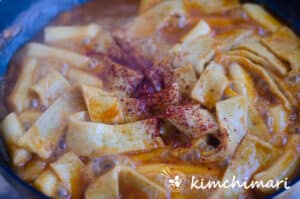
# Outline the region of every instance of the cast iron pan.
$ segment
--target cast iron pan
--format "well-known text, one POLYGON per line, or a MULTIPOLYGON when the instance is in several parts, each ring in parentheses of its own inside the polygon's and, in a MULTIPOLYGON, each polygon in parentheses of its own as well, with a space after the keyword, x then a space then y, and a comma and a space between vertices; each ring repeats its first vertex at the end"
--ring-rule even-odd
MULTIPOLYGON (((28 41, 34 37, 46 24, 58 14, 63 11, 69 10, 73 7, 85 2, 89 0, 0 0, 0 85, 3 76, 5 76, 10 59, 17 49, 24 45, 28 41)), ((300 0, 253 0, 250 2, 256 2, 261 4, 293 29, 296 33, 300 34, 300 0)), ((22 198, 35 199, 47 199, 44 195, 20 179, 9 167, 9 157, 7 154, 6 148, 1 138, 0 139, 0 174, 21 194, 22 198)), ((300 179, 299 177, 290 184, 293 184, 300 179)), ((279 191, 270 197, 271 198, 278 194, 281 191, 279 191)), ((246 3, 250 1, 242 1, 246 3)))

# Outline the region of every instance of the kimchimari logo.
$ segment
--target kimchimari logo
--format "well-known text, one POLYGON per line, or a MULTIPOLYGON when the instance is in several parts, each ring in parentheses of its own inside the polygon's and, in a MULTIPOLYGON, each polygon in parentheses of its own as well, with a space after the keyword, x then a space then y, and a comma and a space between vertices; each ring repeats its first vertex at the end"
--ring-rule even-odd
POLYGON ((250 180, 246 177, 244 180, 240 180, 233 176, 232 179, 218 180, 210 180, 202 178, 198 178, 193 175, 190 181, 183 173, 172 168, 167 167, 161 171, 161 176, 163 177, 163 181, 166 188, 171 192, 180 192, 189 187, 192 190, 197 189, 195 190, 200 190, 222 188, 228 189, 233 188, 242 188, 246 189, 263 188, 272 188, 279 189, 282 187, 285 189, 289 189, 288 183, 288 179, 286 178, 282 180, 273 180, 271 179, 265 182, 260 180, 256 181, 257 180, 250 180))
POLYGON ((180 172, 168 167, 167 167, 161 171, 161 174, 163 177, 165 187, 171 192, 178 192, 182 191, 185 186, 187 182, 186 176, 181 172, 180 172))
POLYGON ((208 180, 207 182, 202 178, 198 179, 198 178, 194 176, 193 175, 190 187, 192 191, 194 189, 200 190, 198 189, 206 190, 204 189, 219 188, 223 188, 227 189, 232 188, 243 188, 247 190, 248 189, 263 188, 268 188, 279 189, 283 185, 284 189, 288 189, 291 187, 289 186, 288 185, 288 177, 283 180, 273 180, 271 179, 267 181, 257 180, 250 180, 249 182, 248 178, 246 178, 244 180, 240 180, 236 178, 237 177, 233 175, 231 179, 226 179, 221 181, 219 180, 208 180))

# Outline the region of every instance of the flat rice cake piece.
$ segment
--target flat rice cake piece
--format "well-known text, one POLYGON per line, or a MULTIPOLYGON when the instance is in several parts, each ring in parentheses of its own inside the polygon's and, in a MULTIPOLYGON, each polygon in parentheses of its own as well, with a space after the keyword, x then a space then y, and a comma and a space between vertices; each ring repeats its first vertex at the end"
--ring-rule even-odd
POLYGON ((234 153, 236 149, 246 134, 247 132, 248 108, 246 97, 242 96, 238 96, 222 101, 218 102, 216 105, 216 111, 218 122, 220 126, 221 136, 221 145, 223 146, 224 154, 225 156, 230 158, 234 153))
POLYGON ((32 157, 32 154, 27 150, 23 148, 12 146, 13 147, 8 146, 9 152, 10 152, 11 160, 13 165, 18 167, 22 167, 30 161, 32 157))
MULTIPOLYGON (((291 104, 296 107, 298 106, 298 103, 296 95, 297 92, 293 92, 289 87, 287 83, 280 78, 275 75, 271 74, 270 75, 277 85, 280 90, 286 97, 291 104)), ((290 74, 293 73, 291 70, 290 74)))
POLYGON ((9 114, 5 117, 1 123, 1 136, 5 141, 8 147, 9 153, 10 153, 13 165, 18 166, 22 166, 30 160, 32 156, 30 152, 21 147, 18 146, 18 140, 23 136, 25 132, 21 122, 15 112, 9 114))
POLYGON ((77 89, 72 89, 66 93, 56 100, 39 118, 30 128, 19 140, 19 145, 38 155, 40 157, 44 159, 48 159, 52 154, 60 140, 67 126, 67 120, 69 115, 74 113, 85 109, 84 103, 80 94, 77 89))
POLYGON ((39 175, 35 181, 34 180, 33 186, 44 194, 49 197, 57 197, 58 188, 60 183, 58 178, 54 172, 50 169, 47 169, 39 175))
POLYGON ((191 93, 193 87, 196 83, 197 81, 197 77, 192 65, 186 65, 188 66, 183 66, 179 68, 176 68, 174 71, 175 76, 180 88, 180 92, 189 96, 191 93))
MULTIPOLYGON (((218 14, 216 15, 212 15, 204 16, 205 21, 211 26, 213 30, 226 30, 228 27, 232 27, 234 24, 234 20, 236 19, 227 16, 223 16, 223 14, 218 14)), ((214 35, 221 34, 217 31, 216 31, 214 35)), ((236 11, 236 10, 232 12, 235 13, 236 11)), ((229 13, 231 13, 230 11, 229 13)), ((221 32, 222 34, 222 31, 221 32)))
POLYGON ((209 36, 201 36, 191 42, 179 44, 176 44, 170 51, 171 55, 174 59, 173 60, 173 66, 176 68, 184 66, 190 64, 193 66, 197 74, 201 74, 204 68, 204 65, 210 61, 214 56, 217 48, 220 43, 216 40, 212 38, 209 36))
POLYGON ((79 155, 88 157, 93 156, 110 154, 121 153, 131 151, 143 150, 147 150, 160 147, 164 145, 161 139, 158 135, 158 121, 155 119, 149 119, 136 122, 119 125, 111 125, 100 123, 95 123, 87 121, 87 116, 85 112, 80 112, 71 117, 69 121, 69 127, 66 140, 68 148, 75 152, 79 155))
POLYGON ((69 192, 72 198, 76 199, 80 199, 82 194, 83 194, 83 188, 82 184, 83 178, 81 174, 81 170, 83 169, 84 165, 84 164, 75 153, 71 152, 66 152, 68 153, 63 154, 58 160, 50 164, 50 167, 55 173, 62 182, 69 192))
POLYGON ((142 100, 135 98, 120 98, 121 107, 123 112, 124 121, 123 122, 125 123, 130 122, 134 122, 140 120, 146 119, 149 114, 149 109, 144 100, 142 100))
POLYGON ((254 37, 247 39, 237 46, 237 49, 242 49, 250 51, 263 58, 269 62, 269 63, 271 63, 264 67, 267 67, 280 75, 286 75, 288 71, 288 66, 286 65, 280 60, 263 45, 260 43, 257 37, 254 37))
POLYGON ((77 26, 49 26, 45 28, 44 33, 44 39, 46 43, 61 42, 66 42, 69 40, 78 40, 91 39, 95 37, 99 31, 100 29, 99 25, 95 24, 87 24, 89 25, 77 26))
POLYGON ((248 111, 248 115, 247 128, 248 134, 253 135, 257 137, 265 142, 269 143, 271 140, 271 135, 266 124, 265 124, 263 119, 259 113, 256 109, 254 105, 250 104, 249 105, 248 111))
POLYGON ((41 105, 45 106, 47 107, 61 95, 67 91, 70 87, 70 85, 68 81, 59 73, 53 70, 51 72, 41 79, 30 88, 31 91, 35 93, 38 97, 40 101, 41 105))
POLYGON ((9 114, 2 120, 1 125, 1 135, 7 144, 12 144, 17 145, 18 143, 18 139, 19 139, 23 136, 25 132, 23 126, 15 112, 13 112, 9 114))
POLYGON ((106 173, 99 177, 92 183, 89 185, 85 193, 85 198, 88 199, 114 199, 119 197, 119 177, 120 167, 114 167, 116 168, 112 169, 106 173))
POLYGON ((120 188, 120 192, 123 193, 125 192, 129 197, 134 198, 153 198, 162 199, 166 198, 167 194, 165 189, 154 182, 150 180, 146 177, 137 172, 133 169, 129 167, 128 167, 121 170, 119 176, 120 188), (128 194, 128 190, 132 190, 134 191, 128 194))
POLYGON ((267 71, 262 67, 256 64, 245 58, 240 56, 233 55, 227 57, 230 61, 239 63, 242 66, 246 68, 246 70, 248 70, 256 74, 264 80, 268 85, 270 90, 284 105, 287 110, 291 110, 291 104, 290 102, 278 87, 277 85, 267 71))
POLYGON ((237 93, 246 97, 248 102, 253 103, 253 104, 256 102, 257 94, 254 84, 254 83, 251 77, 248 73, 248 72, 243 69, 239 64, 235 63, 231 63, 228 68, 229 73, 230 77, 233 82, 232 84, 233 90, 237 92, 237 93))
POLYGON ((85 54, 91 51, 102 54, 108 53, 110 49, 114 44, 114 42, 110 31, 102 27, 98 24, 90 23, 92 24, 80 25, 74 25, 52 26, 52 25, 45 28, 45 41, 46 43, 56 47, 66 49, 78 53, 85 54))
POLYGON ((105 124, 101 123, 97 123, 89 122, 89 118, 86 112, 80 112, 70 116, 68 123, 68 130, 66 136, 66 142, 67 148, 76 153, 77 155, 89 157, 94 152, 98 149, 105 144, 105 137, 113 139, 114 134, 112 125, 105 124))
POLYGON ((34 58, 39 59, 53 59, 61 64, 68 64, 71 66, 81 68, 88 68, 88 67, 91 63, 91 59, 88 57, 84 55, 78 54, 78 53, 63 49, 54 47, 51 47, 43 44, 32 42, 25 47, 25 50, 24 55, 34 58))
POLYGON ((101 89, 98 88, 85 85, 82 85, 81 88, 82 93, 91 121, 96 122, 113 123, 111 124, 116 123, 123 122, 124 119, 121 104, 118 98, 113 96, 112 94, 106 92, 101 89))
POLYGON ((289 57, 289 61, 291 64, 293 70, 299 72, 300 72, 300 64, 299 66, 300 60, 300 49, 299 48, 295 49, 294 51, 292 51, 290 56, 289 57))
POLYGON ((135 91, 137 87, 141 82, 143 80, 144 76, 143 74, 135 70, 133 70, 125 66, 116 63, 110 60, 107 60, 107 63, 110 65, 112 73, 111 74, 109 78, 108 76, 109 81, 108 85, 109 85, 111 90, 116 93, 119 97, 127 97, 131 96, 134 91, 135 91))
POLYGON ((125 58, 128 62, 134 65, 148 66, 165 61, 168 56, 168 51, 171 47, 171 45, 166 38, 163 38, 159 35, 164 34, 170 35, 176 32, 180 32, 188 24, 186 11, 184 4, 182 0, 163 1, 156 6, 135 18, 132 21, 118 29, 114 32, 113 36, 116 41, 120 47, 124 50, 128 52, 125 58))
POLYGON ((135 17, 133 21, 128 24, 120 29, 116 34, 119 39, 124 42, 128 41, 148 38, 154 35, 160 29, 169 25, 169 19, 175 16, 180 16, 185 15, 184 3, 180 0, 174 0, 172 1, 165 1, 150 9, 137 17, 135 17))
POLYGON ((213 133, 217 131, 218 129, 218 125, 214 117, 208 110, 204 109, 201 108, 200 105, 186 105, 184 106, 170 106, 167 108, 166 115, 167 120, 172 124, 177 127, 178 130, 190 137, 195 138, 205 135, 209 133, 213 133))
MULTIPOLYGON (((113 140, 108 140, 107 145, 113 147, 110 149, 106 153, 110 153, 113 151, 120 151, 124 152, 127 151, 144 150, 148 150, 157 148, 165 146, 163 142, 159 135, 158 124, 158 119, 147 119, 136 122, 119 125, 114 125, 114 134, 119 135, 113 140), (108 142, 113 142, 111 144, 108 142)), ((100 154, 105 153, 105 150, 103 151, 99 150, 100 154)))
POLYGON ((229 10, 237 7, 240 5, 238 0, 191 0, 186 3, 188 6, 197 7, 203 12, 207 14, 218 13, 222 13, 229 10))
POLYGON ((86 165, 82 170, 82 175, 86 176, 85 177, 86 182, 93 182, 99 177, 103 175, 111 170, 116 166, 127 166, 131 167, 135 165, 134 164, 133 162, 128 156, 116 154, 117 155, 109 155, 97 157, 89 159, 89 160, 86 165))
POLYGON ((219 47, 220 50, 226 51, 236 46, 242 42, 246 39, 250 37, 253 33, 253 31, 248 29, 235 29, 219 34, 216 35, 215 39, 221 42, 221 44, 219 47))
POLYGON ((250 17, 256 22, 265 28, 269 31, 274 32, 278 30, 282 25, 281 23, 270 14, 262 7, 260 5, 249 3, 243 4, 243 8, 250 17))
POLYGON ((8 101, 13 110, 17 112, 20 112, 30 106, 31 100, 29 93, 30 88, 34 83, 35 72, 37 67, 37 60, 36 60, 32 58, 26 58, 21 64, 21 71, 17 81, 8 99, 8 101))
POLYGON ((99 78, 91 74, 74 68, 75 69, 69 69, 66 75, 66 77, 71 84, 73 85, 77 85, 84 84, 100 88, 104 87, 103 86, 103 81, 99 78))
POLYGON ((209 24, 207 24, 205 20, 199 20, 199 22, 185 35, 184 36, 181 40, 182 43, 189 43, 193 41, 199 37, 205 35, 209 34, 211 31, 209 24))
POLYGON ((292 69, 296 71, 300 71, 300 41, 296 34, 291 30, 287 27, 282 27, 277 31, 272 34, 272 35, 265 37, 262 38, 261 41, 264 45, 268 47, 271 51, 281 59, 289 63, 292 69))
MULTIPOLYGON (((254 136, 248 135, 247 134, 238 147, 236 152, 232 160, 228 166, 221 182, 222 183, 226 181, 231 181, 233 178, 239 182, 250 181, 253 174, 261 168, 264 168, 269 165, 277 158, 279 154, 278 150, 271 145, 262 141, 258 138, 254 136)), ((214 194, 210 197, 211 199, 228 198, 237 198, 241 197, 244 191, 243 187, 236 186, 232 188, 218 188, 214 194)))
POLYGON ((25 130, 26 131, 33 125, 40 116, 43 113, 39 110, 28 110, 23 112, 18 115, 19 118, 21 123, 22 123, 23 127, 25 130))
POLYGON ((268 61, 254 53, 250 51, 242 49, 233 49, 231 50, 226 52, 227 55, 235 55, 244 57, 259 65, 261 65, 265 67, 267 67, 271 64, 268 61))
POLYGON ((44 161, 35 156, 29 161, 29 162, 22 167, 18 168, 17 168, 16 172, 19 177, 23 180, 29 183, 33 182, 45 169, 47 167, 47 163, 44 161))
POLYGON ((132 122, 146 118, 148 108, 146 107, 146 103, 142 100, 134 98, 124 98, 116 97, 113 93, 109 93, 103 90, 98 88, 85 85, 82 85, 81 88, 82 92, 88 111, 90 119, 95 122, 102 122, 110 124, 121 123, 132 122))
POLYGON ((97 53, 108 54, 109 54, 111 49, 114 47, 115 43, 110 31, 105 29, 102 27, 101 26, 99 32, 93 40, 94 48, 97 53))
POLYGON ((100 199, 98 198, 112 199, 119 198, 122 194, 126 194, 126 196, 133 198, 148 198, 163 199, 167 198, 167 194, 163 187, 160 186, 155 183, 131 168, 123 166, 117 166, 103 175, 98 177, 87 189, 85 196, 86 199, 100 199), (132 190, 129 194, 128 190, 132 190))
POLYGON ((269 123, 268 126, 269 127, 272 134, 272 136, 271 143, 274 145, 272 146, 281 147, 285 146, 286 143, 283 142, 283 139, 286 139, 289 129, 287 128, 290 122, 290 117, 291 113, 286 111, 284 108, 281 104, 277 104, 277 105, 270 106, 270 107, 267 114, 268 114, 269 121, 272 121, 272 123, 269 123))
MULTIPOLYGON (((300 165, 300 155, 298 150, 297 149, 298 146, 299 148, 300 138, 299 134, 293 134, 289 139, 289 141, 285 147, 283 154, 268 168, 254 175, 253 179, 259 181, 266 183, 271 180, 273 180, 273 182, 280 182, 285 180, 286 179, 292 179, 297 175, 298 169, 300 165)), ((276 189, 269 187, 270 188, 264 187, 257 187, 260 192, 269 194, 277 191, 276 190, 276 189)))
POLYGON ((204 71, 195 85, 192 91, 191 96, 194 100, 198 101, 205 106, 211 109, 215 106, 215 103, 221 99, 226 88, 228 84, 229 83, 225 73, 224 67, 220 64, 217 63, 213 61, 207 67, 204 71))
POLYGON ((286 95, 293 98, 291 99, 294 99, 294 101, 290 101, 294 103, 296 108, 297 107, 300 105, 299 102, 300 102, 298 97, 297 95, 300 91, 300 86, 298 76, 299 78, 300 72, 300 71, 298 72, 294 71, 290 71, 288 75, 284 79, 280 78, 276 79, 275 77, 274 80, 280 83, 278 83, 278 84, 285 93, 290 93, 286 95))

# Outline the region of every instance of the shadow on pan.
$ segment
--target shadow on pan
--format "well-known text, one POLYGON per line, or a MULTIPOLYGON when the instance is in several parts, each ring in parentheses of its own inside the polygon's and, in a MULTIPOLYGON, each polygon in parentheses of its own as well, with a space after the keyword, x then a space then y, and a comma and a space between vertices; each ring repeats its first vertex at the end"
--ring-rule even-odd
MULTIPOLYGON (((75 6, 77 6, 89 0, 34 0, 0 0, 0 32, 2 32, 0 35, 0 81, 5 74, 10 60, 12 56, 16 51, 19 48, 32 38, 54 17, 61 12, 68 10, 75 6), (4 35, 4 28, 6 32, 4 35)), ((283 21, 283 22, 291 27, 296 33, 300 34, 300 0, 254 0, 248 1, 242 0, 242 2, 254 2, 259 3, 268 9, 273 14, 283 21)), ((21 194, 23 198, 38 199, 47 199, 44 195, 37 191, 28 184, 23 181, 13 173, 9 166, 9 157, 7 153, 5 145, 0 137, 0 174, 21 194)), ((270 197, 277 195, 280 191, 270 197)), ((299 180, 298 178, 292 184, 299 180)))

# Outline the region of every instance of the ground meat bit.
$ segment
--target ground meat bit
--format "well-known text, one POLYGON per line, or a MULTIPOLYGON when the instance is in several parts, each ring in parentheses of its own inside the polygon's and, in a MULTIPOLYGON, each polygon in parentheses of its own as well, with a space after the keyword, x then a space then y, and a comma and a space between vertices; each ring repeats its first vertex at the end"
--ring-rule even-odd
POLYGON ((32 124, 29 122, 24 122, 23 125, 25 131, 29 130, 32 124))
POLYGON ((100 157, 102 158, 98 158, 93 161, 93 171, 96 176, 102 175, 101 174, 106 172, 111 169, 115 166, 115 162, 112 158, 106 157, 100 157))

